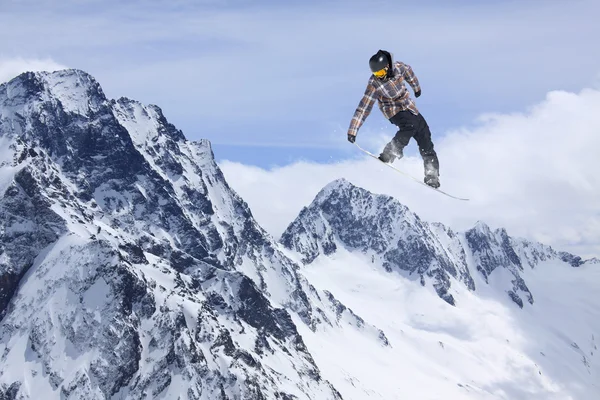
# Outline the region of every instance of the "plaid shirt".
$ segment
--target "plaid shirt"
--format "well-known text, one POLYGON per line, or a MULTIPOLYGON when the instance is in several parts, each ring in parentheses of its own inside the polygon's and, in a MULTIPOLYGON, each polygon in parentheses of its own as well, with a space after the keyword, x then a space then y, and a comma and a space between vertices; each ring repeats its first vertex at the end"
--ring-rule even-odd
POLYGON ((419 112, 404 83, 406 80, 415 92, 420 92, 420 86, 418 80, 410 66, 401 62, 395 62, 393 70, 394 75, 381 80, 372 75, 371 76, 364 94, 354 114, 349 127, 348 134, 356 136, 360 128, 370 113, 375 102, 377 99, 380 110, 388 120, 400 111, 409 110, 414 114, 418 116, 419 112))

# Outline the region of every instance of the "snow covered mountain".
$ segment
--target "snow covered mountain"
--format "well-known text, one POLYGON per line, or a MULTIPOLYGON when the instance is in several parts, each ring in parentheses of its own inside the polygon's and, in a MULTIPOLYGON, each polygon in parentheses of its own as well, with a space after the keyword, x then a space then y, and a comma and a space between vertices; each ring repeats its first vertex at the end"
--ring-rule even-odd
POLYGON ((25 73, 0 87, 0 399, 144 399, 148 398, 215 399, 340 399, 340 394, 322 375, 296 326, 301 323, 314 333, 327 328, 353 330, 386 346, 384 333, 365 322, 327 292, 314 289, 298 271, 298 264, 285 255, 281 247, 256 223, 246 203, 226 183, 207 141, 191 142, 165 118, 160 109, 123 98, 109 101, 93 77, 76 69, 49 73, 25 73))
MULTIPOLYGON (((345 303, 383 329, 393 348, 382 352, 360 339, 348 344, 339 338, 327 343, 328 351, 343 355, 352 347, 362 347, 366 356, 359 367, 347 358, 342 362, 317 357, 317 362, 334 377, 332 381, 343 395, 354 391, 354 398, 421 398, 526 399, 600 399, 600 357, 596 355, 600 328, 600 264, 597 259, 585 260, 541 244, 510 237, 504 229, 493 231, 482 222, 464 233, 455 232, 441 224, 425 222, 392 197, 374 194, 341 179, 328 184, 286 229, 279 242, 298 253, 305 266, 303 272, 316 287, 325 287, 345 303), (343 383, 350 379, 361 395, 343 383), (410 378, 395 384, 394 376, 410 378)), ((323 340, 306 335, 310 348, 323 340)))
POLYGON ((83 71, 67 70, 51 73, 26 73, 0 86, 0 400, 33 399, 350 399, 454 398, 464 399, 600 399, 600 360, 596 354, 600 329, 600 263, 509 236, 504 230, 493 231, 483 223, 464 233, 424 221, 393 198, 370 193, 344 180, 332 182, 305 208, 277 242, 256 223, 247 204, 230 188, 215 161, 209 141, 190 142, 168 121, 158 107, 126 99, 108 100, 97 82, 83 71))
MULTIPOLYGON (((480 222, 472 229, 460 235, 441 224, 425 222, 392 197, 383 195, 376 195, 353 185, 345 179, 340 179, 326 186, 316 197, 310 206, 304 208, 283 234, 280 241, 287 248, 302 254, 303 263, 310 263, 322 254, 331 255, 341 246, 360 251, 371 259, 372 263, 381 264, 388 272, 395 271, 405 276, 418 278, 423 286, 430 281, 440 297, 450 304, 455 306, 455 300, 451 292, 451 277, 470 290, 477 290, 470 270, 477 270, 486 282, 496 268, 505 269, 511 281, 505 284, 507 295, 522 308, 525 301, 534 305, 534 298, 521 274, 525 267, 533 268, 542 261, 551 260, 565 261, 575 267, 587 264, 580 257, 564 252, 556 252, 551 247, 521 239, 510 238, 504 228, 492 232, 488 226, 480 222)), ((598 263, 594 258, 587 263, 598 263)))

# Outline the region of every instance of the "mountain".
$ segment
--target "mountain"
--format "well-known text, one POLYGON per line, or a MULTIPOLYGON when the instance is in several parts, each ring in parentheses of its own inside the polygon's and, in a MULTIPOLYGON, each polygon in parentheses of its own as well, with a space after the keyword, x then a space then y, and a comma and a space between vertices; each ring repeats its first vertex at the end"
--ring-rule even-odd
POLYGON ((190 141, 166 119, 159 107, 124 98, 109 100, 96 80, 81 70, 65 70, 52 73, 26 73, 0 86, 0 399, 152 399, 363 399, 440 398, 475 399, 595 399, 600 397, 600 360, 596 354, 600 332, 600 305, 597 299, 600 263, 508 235, 503 229, 493 230, 481 222, 468 232, 456 232, 440 224, 425 222, 393 198, 368 192, 342 179, 325 186, 277 241, 257 224, 249 207, 226 182, 207 140, 190 141))
MULTIPOLYGON (((316 360, 343 395, 353 390, 343 383, 350 377, 363 398, 403 398, 528 399, 594 399, 600 397, 600 359, 597 354, 597 339, 600 335, 600 302, 596 294, 600 288, 600 263, 595 259, 585 261, 575 255, 556 251, 549 246, 509 236, 504 229, 493 230, 481 222, 467 232, 455 232, 442 224, 425 222, 394 198, 369 192, 342 178, 324 187, 282 234, 280 242, 291 251, 296 252, 304 265, 302 271, 315 287, 325 287, 345 304, 381 328, 391 343, 391 348, 383 352, 359 338, 349 344, 338 338, 321 345, 341 357, 352 348, 361 347, 366 355, 358 366, 346 358, 344 362, 315 353, 316 360), (345 375, 335 372, 343 368, 345 375)), ((324 338, 312 338, 305 333, 309 348, 324 338)))
POLYGON ((107 99, 96 79, 81 70, 66 70, 50 73, 25 73, 0 87, 0 399, 135 399, 158 398, 219 399, 341 399, 339 392, 321 373, 297 328, 300 323, 312 332, 347 328, 386 346, 386 336, 336 299, 330 292, 316 289, 299 273, 299 265, 256 223, 246 203, 229 187, 216 163, 208 140, 191 142, 165 118, 160 108, 124 98, 116 100, 107 99))
MULTIPOLYGON (((455 306, 455 300, 451 293, 451 277, 473 292, 476 288, 471 271, 476 270, 488 284, 488 277, 498 268, 505 270, 511 279, 505 285, 507 295, 521 308, 527 303, 534 304, 534 298, 521 274, 525 267, 533 268, 544 260, 560 260, 577 267, 587 263, 579 257, 566 252, 558 252, 542 244, 509 237, 505 229, 492 230, 482 221, 462 235, 441 224, 425 222, 394 198, 384 195, 376 195, 353 185, 343 178, 329 184, 320 192, 309 206, 302 209, 299 215, 282 234, 280 241, 285 247, 301 254, 303 263, 310 263, 319 256, 332 254, 341 246, 366 254, 375 264, 381 264, 386 271, 398 273, 405 277, 419 280, 423 286, 430 282, 441 299, 455 306)), ((587 260, 591 264, 597 260, 587 260)))

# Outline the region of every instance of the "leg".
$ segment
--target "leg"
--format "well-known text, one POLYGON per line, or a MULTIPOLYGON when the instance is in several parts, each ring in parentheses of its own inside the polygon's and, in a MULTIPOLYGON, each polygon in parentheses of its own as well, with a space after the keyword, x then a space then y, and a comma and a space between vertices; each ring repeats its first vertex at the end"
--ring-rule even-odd
POLYGON ((437 155, 434 149, 433 143, 431 139, 431 133, 427 124, 423 116, 420 114, 416 117, 418 118, 417 131, 415 135, 415 139, 418 144, 420 153, 423 159, 424 164, 425 180, 424 178, 425 183, 435 188, 439 187, 439 163, 437 155))
POLYGON ((389 163, 393 162, 397 158, 399 159, 403 157, 403 148, 408 145, 410 139, 415 133, 415 124, 414 115, 408 111, 401 111, 389 120, 390 122, 398 126, 399 129, 394 137, 384 148, 379 158, 384 162, 389 163))

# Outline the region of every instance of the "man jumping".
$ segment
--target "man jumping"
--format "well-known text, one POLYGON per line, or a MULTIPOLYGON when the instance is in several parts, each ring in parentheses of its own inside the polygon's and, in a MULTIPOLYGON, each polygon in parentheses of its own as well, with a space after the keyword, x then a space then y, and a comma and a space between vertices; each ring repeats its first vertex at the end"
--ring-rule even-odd
POLYGON ((371 111, 376 99, 381 111, 388 120, 399 128, 395 136, 384 148, 378 159, 388 164, 403 157, 403 148, 408 145, 411 138, 415 138, 424 162, 425 183, 434 188, 440 187, 439 176, 439 163, 431 138, 431 133, 424 117, 420 114, 405 85, 405 80, 412 88, 417 98, 421 95, 421 89, 418 80, 410 66, 401 62, 393 62, 391 53, 380 49, 369 61, 369 65, 372 72, 364 94, 352 118, 348 132, 348 139, 351 143, 355 142, 358 131, 371 111))

